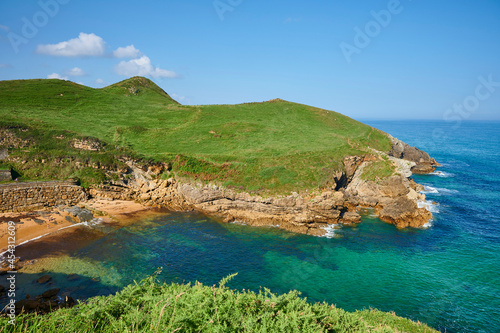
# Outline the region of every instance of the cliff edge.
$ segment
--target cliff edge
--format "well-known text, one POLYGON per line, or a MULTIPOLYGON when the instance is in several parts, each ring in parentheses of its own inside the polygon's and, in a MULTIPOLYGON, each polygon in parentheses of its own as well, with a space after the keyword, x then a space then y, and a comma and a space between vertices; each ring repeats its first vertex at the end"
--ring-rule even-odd
MULTIPOLYGON (((315 193, 293 193, 287 196, 276 196, 264 197, 243 192, 239 192, 220 186, 172 179, 157 179, 167 166, 159 164, 139 167, 132 161, 126 161, 132 176, 126 180, 93 186, 88 191, 91 197, 106 199, 135 200, 146 205, 165 207, 175 210, 194 210, 219 218, 225 222, 238 222, 254 226, 268 226, 277 227, 288 231, 316 236, 325 236, 332 225, 353 225, 361 222, 360 210, 364 208, 372 208, 382 221, 392 224, 399 228, 414 227, 422 227, 432 219, 432 214, 422 204, 425 200, 425 195, 420 193, 424 188, 411 179, 412 172, 416 166, 428 163, 437 164, 428 154, 408 145, 404 144, 404 151, 415 152, 401 155, 413 159, 418 156, 417 162, 392 156, 394 149, 387 154, 379 152, 364 157, 354 156, 346 157, 343 162, 344 171, 335 174, 336 183, 331 188, 315 193), (366 169, 379 162, 386 163, 395 169, 393 175, 383 178, 366 179, 366 169)), ((398 145, 402 142, 394 138, 398 145)))

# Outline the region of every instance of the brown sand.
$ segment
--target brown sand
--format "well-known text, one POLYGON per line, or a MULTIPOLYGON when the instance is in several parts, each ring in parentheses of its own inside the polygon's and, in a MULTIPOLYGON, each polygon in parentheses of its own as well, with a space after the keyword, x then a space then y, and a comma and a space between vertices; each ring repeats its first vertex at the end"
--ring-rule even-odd
MULTIPOLYGON (((49 211, 43 211, 16 213, 0 213, 0 253, 4 252, 7 248, 8 244, 8 222, 12 221, 16 222, 16 235, 15 244, 18 245, 29 240, 52 233, 63 228, 67 228, 78 223, 77 219, 66 212, 57 209, 53 209, 49 211)), ((119 221, 124 222, 131 221, 148 214, 149 208, 140 204, 130 201, 122 201, 92 200, 80 204, 81 207, 85 207, 95 212, 94 216, 102 219, 104 223, 119 221)))

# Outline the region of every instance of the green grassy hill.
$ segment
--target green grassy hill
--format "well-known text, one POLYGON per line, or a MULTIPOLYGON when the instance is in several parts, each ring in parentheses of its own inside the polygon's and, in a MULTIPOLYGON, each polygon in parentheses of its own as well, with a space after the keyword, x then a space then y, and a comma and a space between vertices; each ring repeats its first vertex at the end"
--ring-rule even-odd
POLYGON ((342 169, 342 159, 349 155, 364 155, 370 152, 368 147, 383 151, 391 149, 389 139, 380 131, 335 112, 280 100, 234 105, 185 106, 178 103, 147 78, 135 77, 101 89, 95 89, 60 80, 30 80, 0 81, 0 127, 16 124, 40 130, 67 131, 80 135, 98 138, 111 145, 126 148, 144 157, 172 163, 175 176, 213 182, 242 190, 263 193, 285 193, 307 189, 319 189, 331 185, 334 171, 342 169))

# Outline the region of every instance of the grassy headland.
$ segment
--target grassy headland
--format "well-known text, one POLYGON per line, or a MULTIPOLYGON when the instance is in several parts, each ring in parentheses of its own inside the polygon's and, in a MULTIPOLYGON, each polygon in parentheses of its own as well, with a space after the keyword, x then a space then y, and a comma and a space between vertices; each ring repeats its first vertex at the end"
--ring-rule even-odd
MULTIPOLYGON (((235 189, 263 194, 286 193, 308 189, 315 190, 331 186, 334 172, 343 168, 342 161, 344 157, 354 155, 361 156, 370 153, 370 147, 384 152, 390 150, 390 141, 382 132, 335 112, 281 100, 235 105, 184 106, 179 104, 152 82, 145 78, 135 77, 101 89, 95 89, 60 80, 30 80, 0 81, 0 127, 21 127, 25 130, 43 133, 27 150, 62 150, 53 143, 60 130, 72 135, 99 139, 111 147, 104 155, 114 156, 118 148, 148 159, 171 163, 175 177, 216 183, 235 189)), ((13 166, 21 172, 28 172, 33 166, 17 165, 13 166)), ((57 178, 64 176, 52 173, 42 177, 57 178)), ((90 177, 88 181, 100 181, 99 177, 90 177)), ((36 172, 41 178, 44 173, 36 172)))

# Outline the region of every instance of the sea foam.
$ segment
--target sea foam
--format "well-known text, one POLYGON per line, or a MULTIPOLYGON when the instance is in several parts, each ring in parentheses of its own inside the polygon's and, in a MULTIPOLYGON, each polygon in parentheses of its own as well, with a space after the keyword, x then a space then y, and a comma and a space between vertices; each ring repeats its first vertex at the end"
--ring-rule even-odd
POLYGON ((422 200, 419 200, 417 203, 418 208, 424 208, 431 212, 432 213, 439 213, 439 211, 438 204, 435 204, 431 202, 422 200))
POLYGON ((431 173, 430 174, 430 175, 434 175, 444 178, 448 178, 456 176, 454 174, 442 171, 436 171, 431 173))
POLYGON ((438 194, 443 195, 460 193, 456 190, 451 190, 449 189, 436 187, 428 186, 424 186, 424 191, 419 192, 425 194, 438 194))
POLYGON ((437 189, 437 188, 429 186, 424 186, 424 191, 419 192, 425 194, 437 194, 440 192, 437 189))
POLYGON ((426 223, 420 228, 424 229, 427 229, 433 226, 432 222, 433 222, 432 218, 431 220, 428 220, 430 221, 426 223))
POLYGON ((330 224, 325 227, 322 228, 326 231, 326 234, 323 236, 320 237, 329 238, 334 238, 336 234, 336 230, 340 227, 339 226, 338 224, 330 224))

